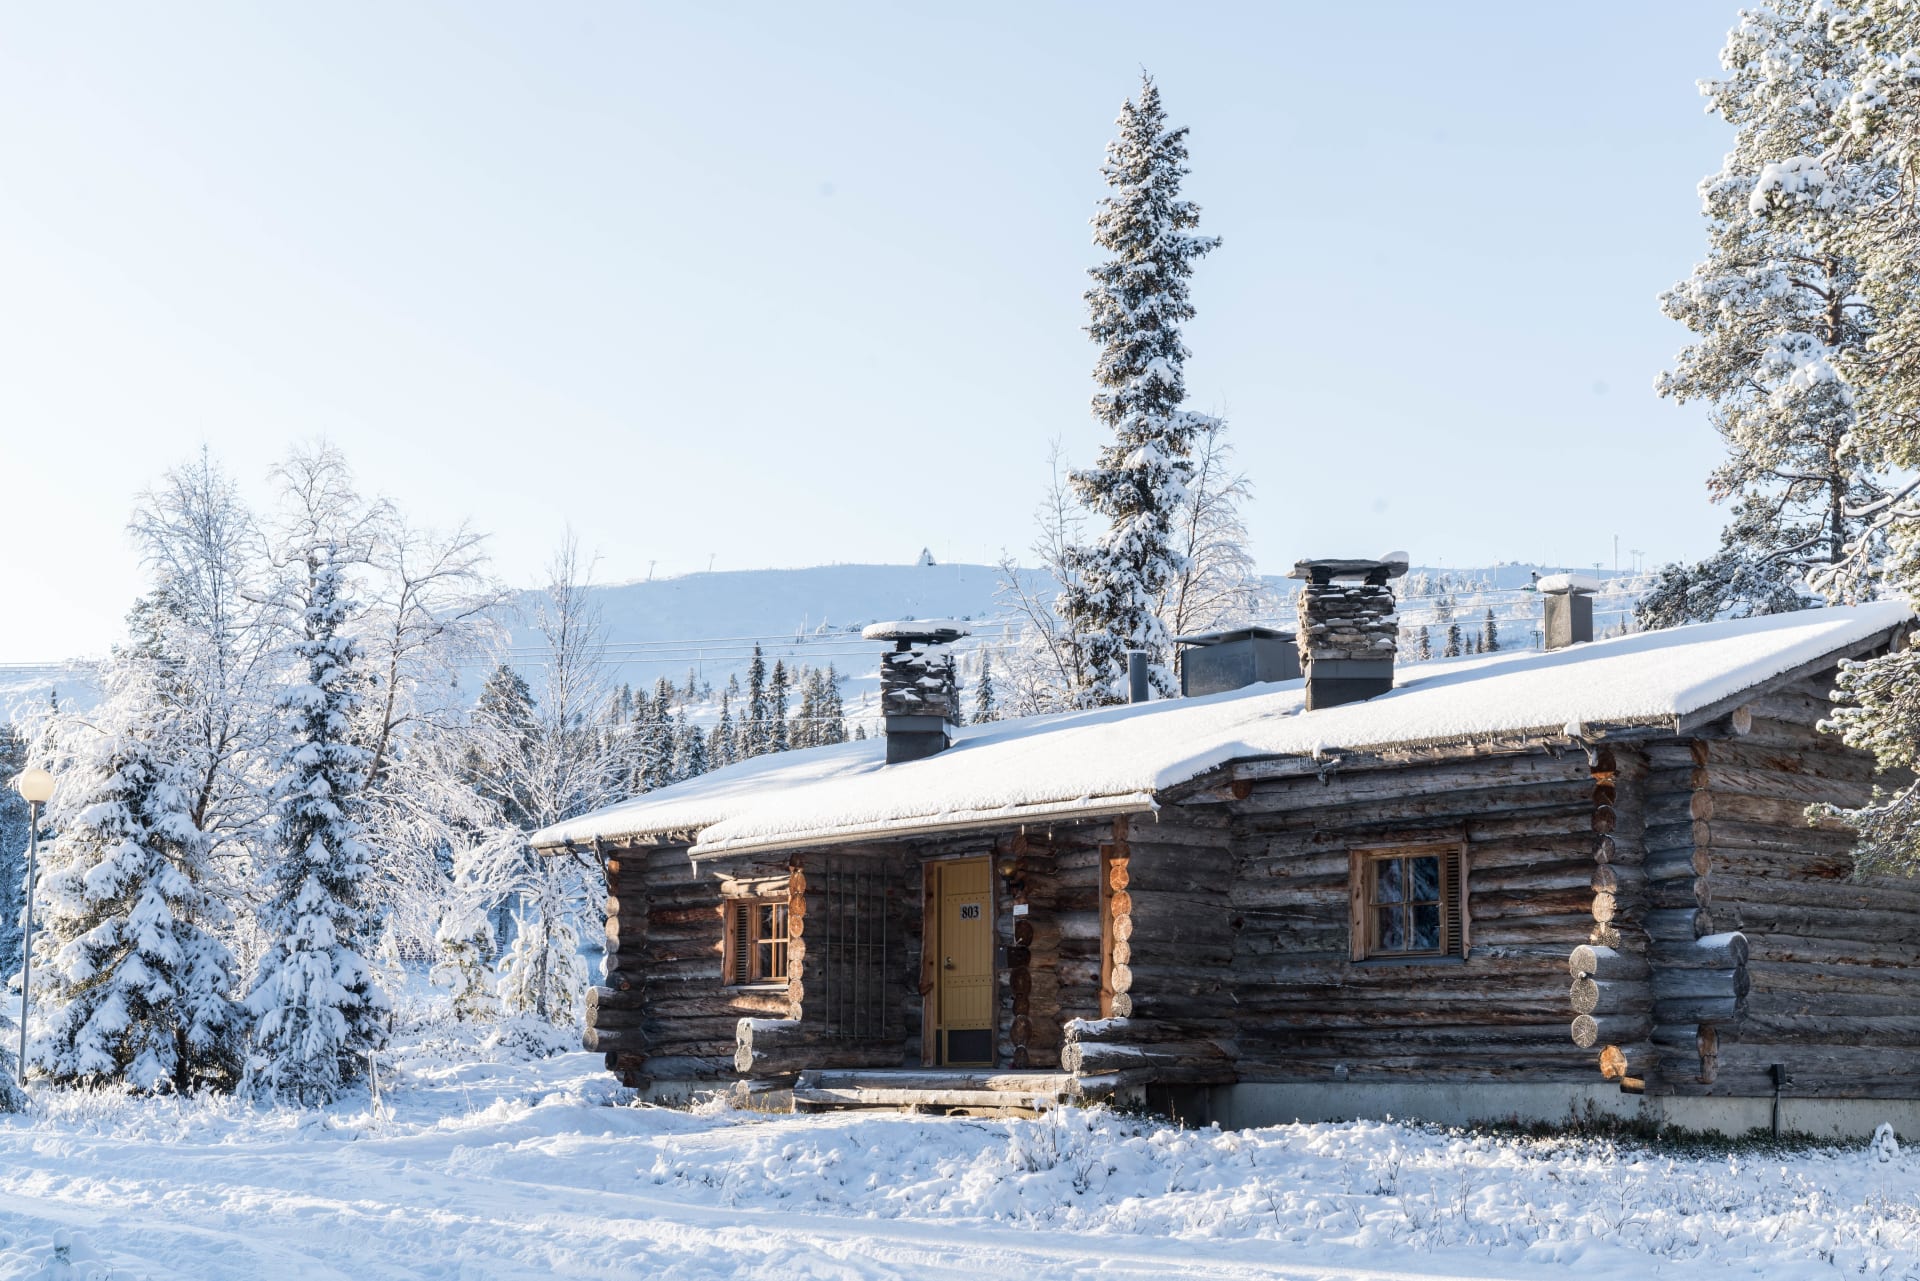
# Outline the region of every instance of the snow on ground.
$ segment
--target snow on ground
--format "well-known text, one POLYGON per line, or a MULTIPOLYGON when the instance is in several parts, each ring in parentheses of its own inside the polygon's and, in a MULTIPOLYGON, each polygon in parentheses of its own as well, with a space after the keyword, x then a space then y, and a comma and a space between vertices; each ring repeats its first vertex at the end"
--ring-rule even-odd
POLYGON ((873 1114, 775 1116, 718 1109, 683 1111, 640 1105, 584 1053, 531 1058, 430 1029, 391 1055, 379 1109, 363 1093, 321 1113, 251 1107, 231 1100, 161 1101, 40 1089, 31 1113, 0 1120, 0 1277, 257 1279, 788 1278, 1276 1278, 1286 1281, 1430 1278, 1866 1277, 1920 1279, 1920 1158, 1881 1146, 1691 1156, 1598 1140, 1544 1140, 1367 1122, 1199 1132, 1101 1110, 1066 1110, 1039 1120, 946 1119, 873 1114))

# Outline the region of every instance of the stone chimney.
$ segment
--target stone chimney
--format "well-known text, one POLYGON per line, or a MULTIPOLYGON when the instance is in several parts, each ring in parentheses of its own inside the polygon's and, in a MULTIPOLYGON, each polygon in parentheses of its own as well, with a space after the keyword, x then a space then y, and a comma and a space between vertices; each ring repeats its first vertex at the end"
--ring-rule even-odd
POLYGON ((953 655, 947 646, 970 633, 962 626, 947 619, 874 623, 863 630, 863 639, 893 642, 893 649, 882 656, 880 673, 881 701, 889 765, 936 755, 950 746, 959 715, 959 697, 953 655))
POLYGON ((1318 559, 1298 561, 1288 577, 1305 581, 1300 597, 1297 642, 1306 684, 1306 709, 1314 710, 1367 699, 1392 690, 1398 631, 1396 599, 1388 581, 1406 574, 1409 560, 1403 552, 1377 560, 1318 559))
POLYGON ((1598 579, 1584 575, 1566 573, 1539 578, 1536 584, 1544 599, 1544 648, 1550 651, 1593 640, 1592 596, 1601 585, 1598 579))

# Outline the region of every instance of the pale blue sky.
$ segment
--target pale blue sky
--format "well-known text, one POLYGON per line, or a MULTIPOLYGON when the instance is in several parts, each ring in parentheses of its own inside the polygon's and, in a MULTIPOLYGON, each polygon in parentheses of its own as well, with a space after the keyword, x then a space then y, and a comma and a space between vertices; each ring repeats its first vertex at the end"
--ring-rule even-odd
POLYGON ((925 544, 946 560, 986 560, 1027 543, 1050 436, 1083 460, 1097 447, 1081 299, 1102 148, 1144 62, 1192 139, 1190 192, 1225 243, 1197 272, 1188 382, 1195 406, 1227 414, 1259 497, 1248 514, 1261 564, 1406 547, 1423 562, 1612 561, 1614 535, 1654 560, 1704 553, 1721 523, 1702 483, 1717 451, 1701 412, 1657 401, 1650 383, 1683 339, 1654 303, 1703 245, 1694 187, 1729 142, 1696 93, 1738 8, 1731 0, 1644 0, 1611 4, 968 5, 28 4, 0 7, 0 661, 104 649, 138 585, 124 524, 133 494, 204 441, 249 484, 294 440, 325 433, 347 451, 367 483, 436 522, 474 516, 510 580, 529 582, 569 521, 612 579, 691 570, 910 558, 925 544))

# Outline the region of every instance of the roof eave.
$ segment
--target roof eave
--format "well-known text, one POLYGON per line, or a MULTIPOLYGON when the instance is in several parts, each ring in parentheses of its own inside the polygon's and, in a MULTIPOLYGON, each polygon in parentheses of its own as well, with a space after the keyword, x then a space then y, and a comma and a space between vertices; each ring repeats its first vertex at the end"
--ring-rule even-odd
POLYGON ((1673 718, 1673 732, 1677 735, 1691 735, 1754 699, 1758 692, 1814 675, 1844 660, 1856 658, 1888 644, 1909 627, 1910 623, 1900 623, 1848 645, 1839 647, 1795 667, 1716 700, 1696 710, 1673 718))
POLYGON ((917 819, 892 820, 725 843, 707 849, 696 843, 689 853, 695 863, 744 858, 882 840, 900 840, 986 829, 1109 818, 1157 811, 1159 806, 1153 793, 1138 792, 1069 802, 1049 802, 962 814, 948 814, 917 819))

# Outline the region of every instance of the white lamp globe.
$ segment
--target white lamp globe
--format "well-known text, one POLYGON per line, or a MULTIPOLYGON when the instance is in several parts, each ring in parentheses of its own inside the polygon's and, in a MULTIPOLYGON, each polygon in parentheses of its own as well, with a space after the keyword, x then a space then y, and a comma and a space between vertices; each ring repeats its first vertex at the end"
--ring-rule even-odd
POLYGON ((24 771, 14 779, 14 786, 23 799, 35 804, 43 804, 51 798, 54 790, 55 780, 48 771, 36 767, 24 771))

